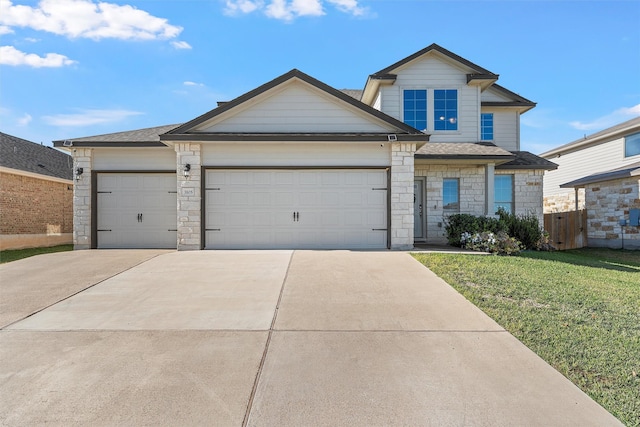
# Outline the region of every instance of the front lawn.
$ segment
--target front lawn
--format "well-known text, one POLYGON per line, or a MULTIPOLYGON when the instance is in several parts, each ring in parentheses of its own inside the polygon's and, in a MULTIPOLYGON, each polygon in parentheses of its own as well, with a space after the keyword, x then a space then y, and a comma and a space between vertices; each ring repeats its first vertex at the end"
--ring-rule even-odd
POLYGON ((69 251, 73 250, 73 245, 59 245, 59 246, 36 248, 23 249, 15 250, 6 250, 0 251, 0 263, 4 263, 21 259, 41 254, 69 251))
POLYGON ((602 249, 583 249, 563 252, 525 252, 516 257, 491 256, 437 253, 433 254, 414 254, 415 258, 441 277, 458 291, 628 426, 640 426, 640 252, 602 249))

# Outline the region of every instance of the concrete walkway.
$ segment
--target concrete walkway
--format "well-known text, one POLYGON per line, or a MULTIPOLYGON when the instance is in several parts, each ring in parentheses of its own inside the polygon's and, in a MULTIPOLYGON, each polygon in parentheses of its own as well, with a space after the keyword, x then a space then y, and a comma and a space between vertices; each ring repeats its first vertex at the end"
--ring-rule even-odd
POLYGON ((0 266, 0 315, 0 422, 4 425, 173 425, 260 426, 467 426, 598 426, 621 425, 617 420, 407 253, 331 251, 81 251, 40 256, 0 266))

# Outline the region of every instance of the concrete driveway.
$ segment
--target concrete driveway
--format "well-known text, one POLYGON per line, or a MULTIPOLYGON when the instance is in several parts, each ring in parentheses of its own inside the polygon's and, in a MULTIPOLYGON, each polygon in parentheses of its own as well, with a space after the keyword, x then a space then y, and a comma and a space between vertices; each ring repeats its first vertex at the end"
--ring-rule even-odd
POLYGON ((173 425, 260 426, 468 426, 561 426, 570 425, 593 426, 622 425, 602 408, 407 253, 392 252, 308 251, 80 251, 40 256, 0 266, 0 421, 4 425, 173 425))

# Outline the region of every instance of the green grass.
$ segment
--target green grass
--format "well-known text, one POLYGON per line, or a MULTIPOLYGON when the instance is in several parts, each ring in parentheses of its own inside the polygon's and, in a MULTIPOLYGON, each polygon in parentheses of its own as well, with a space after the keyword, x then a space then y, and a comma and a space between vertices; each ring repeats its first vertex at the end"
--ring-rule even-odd
POLYGON ((68 251, 73 250, 73 245, 62 245, 58 246, 37 248, 33 248, 16 250, 8 250, 0 251, 0 263, 5 263, 29 257, 36 255, 59 252, 68 251))
POLYGON ((432 270, 615 416, 628 426, 640 426, 640 252, 602 249, 583 249, 563 252, 525 252, 516 257, 450 254, 414 254, 415 258, 432 270))

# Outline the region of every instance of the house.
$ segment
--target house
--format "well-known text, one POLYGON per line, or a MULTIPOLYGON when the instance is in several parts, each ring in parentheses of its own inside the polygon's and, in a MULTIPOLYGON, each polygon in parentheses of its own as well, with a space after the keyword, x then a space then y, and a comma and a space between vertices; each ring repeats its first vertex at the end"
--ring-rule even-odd
POLYGON ((72 243, 73 219, 73 189, 72 156, 51 147, 38 144, 0 132, 0 246, 1 250, 51 246, 72 243))
POLYGON ((638 218, 640 214, 640 116, 602 131, 541 154, 541 157, 552 160, 559 165, 558 169, 547 173, 544 184, 545 211, 556 212, 586 209, 587 220, 586 231, 588 246, 616 248, 640 249, 640 226, 638 218))
POLYGON ((517 214, 531 213, 542 219, 542 183, 544 171, 556 167, 553 163, 520 149, 519 117, 536 104, 496 84, 499 76, 434 44, 368 77, 363 90, 338 90, 295 69, 186 123, 54 142, 56 146, 72 149, 77 168, 74 215, 75 248, 168 247, 181 250, 226 248, 411 249, 416 242, 445 244, 444 217, 455 212, 492 216, 499 205, 517 214))

